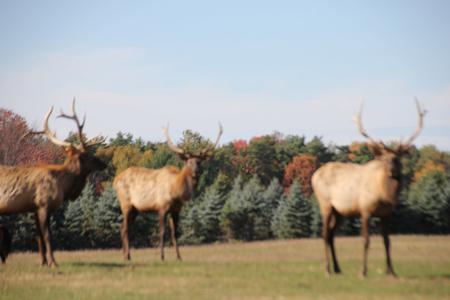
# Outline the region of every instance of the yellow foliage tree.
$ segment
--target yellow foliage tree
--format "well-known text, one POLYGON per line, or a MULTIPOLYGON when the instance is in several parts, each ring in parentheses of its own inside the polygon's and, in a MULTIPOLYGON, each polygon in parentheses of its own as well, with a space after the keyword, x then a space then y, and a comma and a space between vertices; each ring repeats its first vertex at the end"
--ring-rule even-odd
POLYGON ((116 147, 114 153, 112 157, 112 163, 116 170, 116 174, 118 174, 124 170, 132 166, 142 166, 145 161, 151 159, 152 151, 148 150, 144 152, 142 152, 136 147, 129 145, 124 146, 120 146, 116 147))

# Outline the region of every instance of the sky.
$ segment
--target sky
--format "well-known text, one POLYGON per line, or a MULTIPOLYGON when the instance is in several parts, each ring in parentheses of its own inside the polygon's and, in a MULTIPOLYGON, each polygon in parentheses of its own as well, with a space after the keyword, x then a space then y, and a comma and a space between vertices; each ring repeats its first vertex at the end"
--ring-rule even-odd
MULTIPOLYGON (((408 138, 415 130, 417 119, 414 97, 418 99, 427 112, 423 132, 415 142, 418 146, 433 144, 443 150, 450 150, 450 1, 383 0, 377 1, 99 1, 0 1, 0 107, 10 109, 26 118, 30 125, 39 130, 45 114, 51 106, 69 112, 72 99, 76 96, 78 113, 87 115, 85 130, 89 137, 101 134, 114 138, 119 130, 150 141, 164 141, 162 127, 169 122, 172 139, 177 140, 185 129, 190 129, 212 139, 216 138, 219 120, 224 128, 222 143, 277 132, 323 138, 325 143, 344 144, 363 139, 352 121, 352 117, 364 101, 363 121, 366 130, 372 137, 386 141, 408 138)), ((62 138, 75 127, 70 121, 52 118, 49 125, 62 138)))

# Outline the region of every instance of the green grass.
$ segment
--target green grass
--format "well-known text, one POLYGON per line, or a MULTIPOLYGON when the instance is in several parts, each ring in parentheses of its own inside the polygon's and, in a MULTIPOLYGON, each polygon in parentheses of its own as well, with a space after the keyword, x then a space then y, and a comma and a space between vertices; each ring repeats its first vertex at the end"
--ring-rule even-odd
POLYGON ((375 235, 371 240, 371 248, 369 254, 369 275, 366 280, 359 277, 362 254, 362 239, 337 237, 337 251, 344 274, 325 278, 323 258, 323 242, 318 239, 310 239, 181 247, 180 251, 185 261, 177 262, 172 248, 166 248, 166 262, 160 262, 158 249, 132 249, 132 262, 124 264, 120 249, 114 250, 66 252, 56 251, 56 258, 60 265, 57 269, 40 267, 37 253, 15 253, 10 256, 6 265, 0 266, 0 299, 200 299, 407 299, 450 299, 450 236, 392 236, 392 251, 394 266, 400 278, 394 279, 384 275, 384 253, 381 238, 375 235))

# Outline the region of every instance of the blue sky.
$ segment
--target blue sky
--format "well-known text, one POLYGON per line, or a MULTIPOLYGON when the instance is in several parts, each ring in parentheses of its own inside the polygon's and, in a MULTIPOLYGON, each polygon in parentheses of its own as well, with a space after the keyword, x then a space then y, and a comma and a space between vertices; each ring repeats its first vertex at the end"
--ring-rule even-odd
MULTIPOLYGON (((214 139, 219 121, 224 125, 224 142, 279 131, 285 134, 315 135, 322 136, 325 142, 342 144, 361 139, 351 119, 363 98, 365 105, 363 119, 369 134, 385 140, 405 138, 412 133, 416 124, 416 115, 413 97, 417 96, 428 111, 423 132, 416 142, 420 145, 432 143, 445 150, 450 150, 450 1, 221 1, 70 1, 0 1, 0 106, 11 109, 27 118, 33 126, 39 127, 45 113, 51 105, 67 110, 73 97, 77 97, 79 111, 87 113, 87 135, 105 134, 112 137, 120 130, 155 141, 164 139, 160 128, 169 121, 173 137, 178 138, 184 129, 190 128, 214 139)), ((70 122, 52 119, 51 125, 63 137, 73 126, 70 122)))

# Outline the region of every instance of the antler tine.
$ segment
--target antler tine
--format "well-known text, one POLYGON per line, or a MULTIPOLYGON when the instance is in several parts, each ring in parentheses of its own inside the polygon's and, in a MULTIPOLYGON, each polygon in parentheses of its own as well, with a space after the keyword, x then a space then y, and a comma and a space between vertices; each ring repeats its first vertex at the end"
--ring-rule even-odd
POLYGON ((427 112, 426 110, 422 109, 418 100, 416 96, 415 99, 415 100, 418 116, 419 116, 417 126, 415 131, 412 136, 408 139, 406 143, 401 143, 407 146, 410 146, 413 141, 415 140, 422 130, 423 128, 423 119, 427 112))
POLYGON ((24 134, 21 138, 21 140, 28 136, 28 135, 45 134, 50 141, 56 145, 66 147, 68 147, 72 145, 68 142, 62 141, 57 139, 55 134, 51 132, 49 128, 48 123, 49 118, 53 111, 53 106, 52 106, 46 115, 44 119, 44 123, 43 125, 44 129, 41 131, 30 131, 24 134))
POLYGON ((80 146, 78 147, 82 150, 86 150, 86 143, 83 136, 83 131, 82 133, 85 124, 86 116, 87 115, 84 115, 83 120, 84 121, 80 124, 78 117, 76 113, 75 106, 76 98, 74 98, 72 104, 71 108, 72 110, 72 114, 71 116, 66 114, 61 110, 61 112, 58 118, 65 118, 69 119, 74 120, 77 126, 79 140, 80 142, 80 146))
MULTIPOLYGON (((73 115, 75 118, 77 122, 77 126, 79 123, 78 118, 76 113, 75 106, 76 99, 74 96, 72 103, 72 111, 73 115)), ((86 118, 86 114, 84 114, 83 117, 83 121, 80 126, 82 130, 83 129, 85 124, 86 118)))
POLYGON ((87 141, 86 144, 87 147, 96 146, 94 145, 102 144, 106 141, 106 137, 101 136, 97 136, 97 137, 92 138, 87 141))
POLYGON ((219 123, 219 131, 218 136, 214 145, 212 148, 212 149, 216 148, 218 144, 223 133, 223 127, 220 121, 219 123))
POLYGON ((185 151, 182 149, 178 147, 173 143, 171 139, 168 130, 169 126, 169 122, 166 126, 162 128, 166 138, 167 142, 168 145, 171 150, 179 154, 185 154, 185 151))
POLYGON ((218 136, 213 146, 207 148, 202 151, 202 155, 206 155, 209 152, 215 149, 217 146, 223 133, 223 127, 221 123, 219 121, 219 131, 218 136))
POLYGON ((366 138, 372 143, 376 144, 380 144, 384 145, 383 142, 374 140, 373 138, 368 135, 364 128, 362 124, 361 117, 362 112, 363 108, 363 103, 362 101, 358 114, 353 116, 353 120, 356 124, 361 135, 362 135, 366 138))

